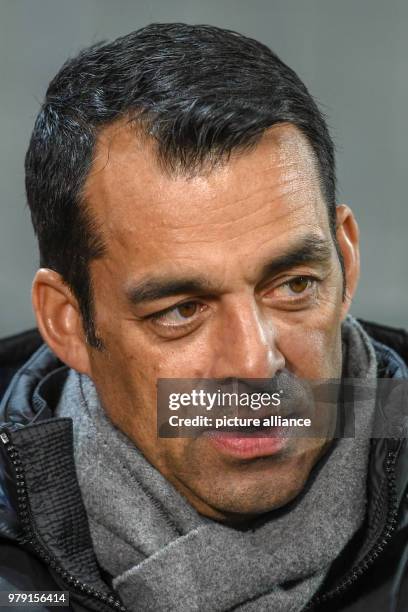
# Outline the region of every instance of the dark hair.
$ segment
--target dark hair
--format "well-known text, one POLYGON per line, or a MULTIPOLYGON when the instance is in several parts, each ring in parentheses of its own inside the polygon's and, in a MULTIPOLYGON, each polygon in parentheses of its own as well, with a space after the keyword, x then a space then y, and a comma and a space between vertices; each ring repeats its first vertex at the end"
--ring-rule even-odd
POLYGON ((94 346, 98 346, 93 320, 92 288, 89 271, 89 261, 103 255, 104 247, 100 231, 89 214, 82 196, 83 187, 92 162, 95 142, 99 132, 105 125, 124 117, 137 121, 145 133, 156 139, 159 159, 171 170, 178 169, 195 173, 206 163, 226 157, 233 151, 254 145, 266 129, 278 123, 290 122, 306 136, 316 155, 323 194, 326 200, 332 233, 335 237, 335 169, 333 144, 321 112, 299 77, 263 44, 234 32, 211 26, 166 23, 150 25, 107 44, 98 44, 84 50, 76 57, 67 61, 49 85, 44 103, 36 120, 26 158, 26 190, 34 228, 38 238, 41 265, 56 270, 72 290, 78 301, 88 342, 94 346))

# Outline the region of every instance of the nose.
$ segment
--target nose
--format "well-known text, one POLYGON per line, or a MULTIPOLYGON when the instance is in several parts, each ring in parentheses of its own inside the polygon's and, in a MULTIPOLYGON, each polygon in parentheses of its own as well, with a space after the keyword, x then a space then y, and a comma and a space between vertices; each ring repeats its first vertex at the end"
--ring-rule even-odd
POLYGON ((210 378, 271 378, 286 365, 284 357, 277 347, 277 331, 274 326, 271 318, 260 311, 253 296, 239 299, 232 300, 225 306, 223 314, 220 318, 219 325, 215 332, 217 336, 214 340, 210 378))

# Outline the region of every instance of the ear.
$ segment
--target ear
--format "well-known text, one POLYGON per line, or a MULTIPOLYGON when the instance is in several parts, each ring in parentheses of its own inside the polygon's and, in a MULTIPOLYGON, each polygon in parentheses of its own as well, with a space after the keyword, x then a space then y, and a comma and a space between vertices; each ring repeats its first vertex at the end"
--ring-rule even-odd
POLYGON ((358 283, 360 270, 359 233, 358 224, 351 209, 346 205, 342 204, 337 206, 336 211, 336 234, 339 247, 343 257, 346 283, 345 292, 342 308, 342 319, 345 318, 350 308, 358 283))
POLYGON ((83 329, 81 316, 77 301, 69 288, 63 281, 61 276, 56 272, 50 269, 42 268, 37 271, 32 285, 32 302, 39 330, 44 340, 61 361, 77 371, 90 375, 90 366, 87 345, 83 329))

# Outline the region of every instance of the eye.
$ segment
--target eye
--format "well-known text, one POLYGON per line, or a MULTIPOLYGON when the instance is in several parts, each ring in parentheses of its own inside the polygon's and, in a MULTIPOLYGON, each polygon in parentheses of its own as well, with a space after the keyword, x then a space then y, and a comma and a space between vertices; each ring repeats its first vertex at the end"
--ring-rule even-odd
POLYGON ((286 282, 284 285, 295 295, 300 295, 302 294, 312 287, 314 281, 311 277, 300 276, 286 282))
POLYGON ((204 309, 205 305, 199 302, 193 301, 189 301, 175 306, 166 310, 149 316, 148 319, 152 321, 155 325, 160 325, 164 327, 177 327, 187 325, 197 318, 197 315, 204 309))
POLYGON ((277 304, 285 305, 292 307, 310 304, 311 301, 318 296, 318 291, 319 279, 309 276, 297 276, 286 280, 272 290, 267 297, 277 304))

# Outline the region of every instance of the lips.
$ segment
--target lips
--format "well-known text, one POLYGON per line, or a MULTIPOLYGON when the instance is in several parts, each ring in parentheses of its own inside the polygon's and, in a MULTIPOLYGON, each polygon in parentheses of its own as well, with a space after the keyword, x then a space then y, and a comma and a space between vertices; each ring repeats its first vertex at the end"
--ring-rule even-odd
POLYGON ((261 437, 260 431, 242 431, 242 429, 233 431, 220 431, 208 430, 203 434, 207 439, 209 444, 222 454, 232 457, 244 459, 252 459, 276 455, 282 451, 288 444, 289 438, 284 436, 285 432, 283 428, 270 428, 265 430, 265 437, 261 437))

